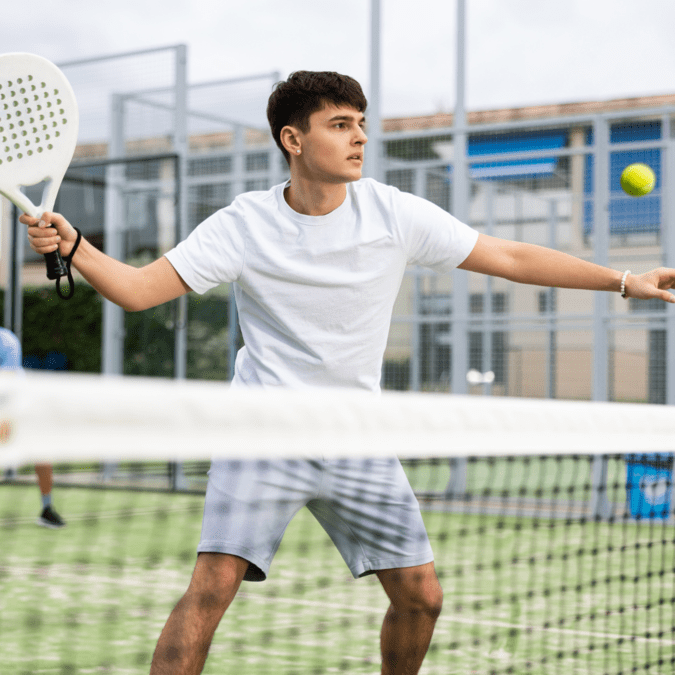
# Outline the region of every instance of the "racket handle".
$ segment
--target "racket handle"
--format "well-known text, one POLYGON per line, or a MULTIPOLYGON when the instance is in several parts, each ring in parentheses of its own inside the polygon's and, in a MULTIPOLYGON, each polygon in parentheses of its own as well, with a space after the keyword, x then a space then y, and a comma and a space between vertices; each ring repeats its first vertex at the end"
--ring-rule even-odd
POLYGON ((68 274, 68 270, 59 251, 55 251, 44 255, 47 271, 47 278, 51 280, 58 279, 68 274))

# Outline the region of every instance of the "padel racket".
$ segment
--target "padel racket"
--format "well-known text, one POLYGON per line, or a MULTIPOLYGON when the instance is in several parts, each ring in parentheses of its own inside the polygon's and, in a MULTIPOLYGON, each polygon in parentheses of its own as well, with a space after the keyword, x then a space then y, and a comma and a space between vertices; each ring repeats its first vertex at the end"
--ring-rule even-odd
MULTIPOLYGON (((38 218, 45 212, 53 209, 57 193, 73 155, 77 142, 79 115, 74 92, 62 71, 45 58, 29 53, 0 54, 0 192, 26 214, 38 218), (41 203, 37 207, 19 188, 34 185, 45 182, 41 203)), ((60 278, 69 274, 59 251, 45 255, 48 279, 57 280, 57 291, 60 278)))

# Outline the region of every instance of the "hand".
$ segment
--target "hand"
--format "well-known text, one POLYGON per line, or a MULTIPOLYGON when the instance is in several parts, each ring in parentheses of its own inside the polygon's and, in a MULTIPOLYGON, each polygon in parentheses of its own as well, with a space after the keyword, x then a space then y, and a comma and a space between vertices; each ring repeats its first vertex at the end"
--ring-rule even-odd
POLYGON ((71 252, 77 237, 77 232, 63 216, 57 213, 45 212, 40 219, 23 214, 18 220, 24 224, 29 226, 27 231, 30 246, 32 250, 41 255, 52 252, 58 249, 62 256, 66 256, 71 252))
POLYGON ((646 299, 657 298, 670 303, 675 303, 675 296, 666 289, 675 289, 675 269, 661 268, 656 269, 640 275, 635 275, 629 274, 625 283, 625 288, 627 297, 639 299, 646 299))

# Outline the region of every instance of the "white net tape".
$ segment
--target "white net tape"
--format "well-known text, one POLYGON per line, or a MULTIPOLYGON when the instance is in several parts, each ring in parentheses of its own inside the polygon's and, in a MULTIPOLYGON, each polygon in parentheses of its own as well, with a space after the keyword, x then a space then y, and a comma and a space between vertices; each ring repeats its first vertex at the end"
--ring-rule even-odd
POLYGON ((675 450, 675 414, 672 407, 642 404, 601 403, 386 392, 379 396, 363 392, 340 390, 293 391, 281 390, 235 390, 223 383, 77 375, 55 373, 19 376, 8 373, 0 375, 0 466, 10 466, 22 463, 87 459, 203 459, 213 456, 258 457, 323 455, 327 457, 396 455, 405 457, 486 455, 664 452, 675 450))

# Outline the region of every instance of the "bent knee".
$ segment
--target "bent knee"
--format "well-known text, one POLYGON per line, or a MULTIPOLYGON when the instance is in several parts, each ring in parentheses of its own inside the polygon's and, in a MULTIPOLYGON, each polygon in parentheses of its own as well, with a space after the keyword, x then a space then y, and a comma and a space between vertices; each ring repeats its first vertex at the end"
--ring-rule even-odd
POLYGON ((392 603, 396 610, 412 614, 422 614, 435 620, 440 614, 442 610, 443 600, 443 591, 438 583, 432 588, 424 588, 403 598, 399 598, 397 602, 392 603))
POLYGON ((443 592, 439 583, 436 588, 431 593, 425 594, 423 601, 423 607, 422 611, 429 616, 435 619, 441 614, 443 603, 443 592))

